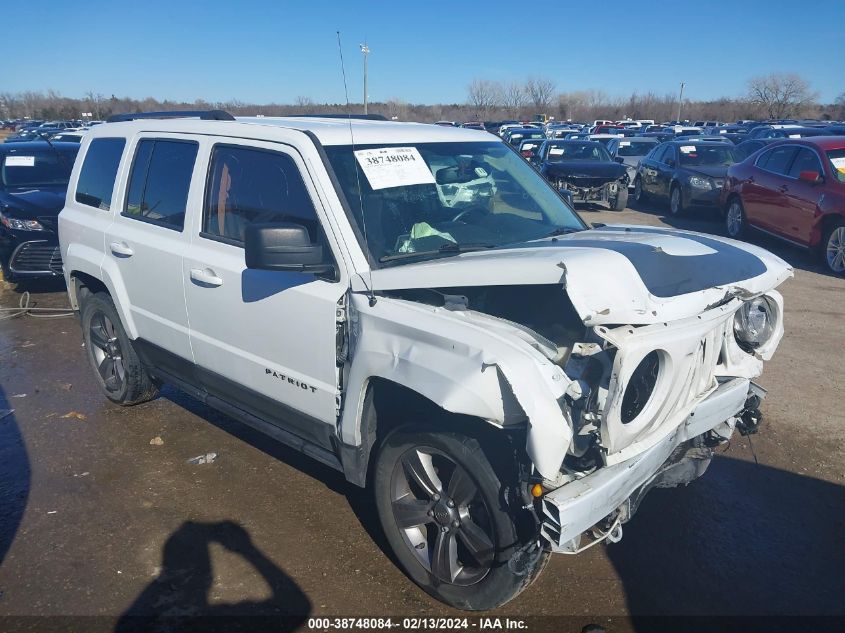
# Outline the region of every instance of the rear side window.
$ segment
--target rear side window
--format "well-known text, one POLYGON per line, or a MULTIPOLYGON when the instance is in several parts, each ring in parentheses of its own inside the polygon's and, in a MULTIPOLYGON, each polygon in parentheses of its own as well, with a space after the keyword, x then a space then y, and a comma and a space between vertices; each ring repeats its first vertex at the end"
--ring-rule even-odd
POLYGON ((136 151, 123 215, 178 230, 183 228, 190 182, 198 148, 197 142, 156 139, 143 139, 138 144, 136 151))
POLYGON ((119 164, 125 144, 125 138, 99 138, 92 141, 85 156, 76 188, 75 199, 79 203, 106 211, 110 209, 112 194, 119 164))
POLYGON ((246 225, 253 223, 295 223, 306 226, 313 244, 321 241, 321 233, 317 216, 297 166, 291 157, 282 153, 233 146, 217 145, 212 154, 203 220, 203 235, 236 244, 243 244, 246 225))
POLYGON ((808 171, 812 171, 818 173, 823 173, 820 161, 817 156, 812 150, 805 148, 799 149, 790 169, 788 175, 793 178, 798 178, 801 172, 808 171))
POLYGON ((795 151, 794 147, 788 145, 784 145, 775 148, 761 155, 757 160, 756 166, 776 174, 784 175, 786 174, 795 151))

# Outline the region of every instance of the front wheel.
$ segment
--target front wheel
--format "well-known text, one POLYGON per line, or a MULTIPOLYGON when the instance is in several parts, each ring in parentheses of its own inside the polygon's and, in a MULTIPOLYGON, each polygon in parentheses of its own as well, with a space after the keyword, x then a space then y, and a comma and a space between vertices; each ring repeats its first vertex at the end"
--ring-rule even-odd
POLYGON ((132 342, 126 333, 110 296, 104 292, 91 295, 87 295, 82 302, 81 315, 83 334, 87 355, 105 395, 114 402, 123 405, 134 405, 156 397, 157 388, 135 352, 132 342))
POLYGON ((728 236, 735 239, 740 239, 744 236, 746 228, 746 218, 743 206, 739 198, 735 197, 730 200, 725 216, 725 225, 728 236))
POLYGON ((435 431, 421 432, 399 429, 387 437, 379 453, 374 476, 375 495, 378 513, 387 539, 405 572, 423 589, 438 600, 460 609, 471 610, 492 609, 511 600, 530 584, 542 568, 548 556, 546 551, 537 551, 526 567, 513 571, 508 563, 512 556, 527 540, 521 537, 515 512, 509 509, 503 498, 506 478, 497 471, 477 440, 457 433, 435 431))
POLYGON ((617 211, 621 211, 625 209, 627 205, 628 201, 628 191, 626 183, 623 183, 618 186, 617 194, 613 201, 613 210, 617 211))
POLYGON ((643 187, 642 180, 639 175, 635 178, 634 185, 634 199, 638 204, 643 202, 647 199, 647 195, 643 187))
POLYGON ((845 275, 845 223, 840 222, 827 231, 824 243, 824 250, 825 260, 829 269, 832 272, 839 275, 845 275))
POLYGON ((671 216, 681 216, 684 212, 681 188, 677 185, 673 185, 670 192, 669 209, 671 216))

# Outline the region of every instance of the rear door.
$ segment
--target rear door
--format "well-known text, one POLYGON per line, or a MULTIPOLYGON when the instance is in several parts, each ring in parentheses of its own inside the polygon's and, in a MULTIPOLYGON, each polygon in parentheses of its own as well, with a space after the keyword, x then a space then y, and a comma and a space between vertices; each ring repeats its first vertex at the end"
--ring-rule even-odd
POLYGON ((126 192, 120 212, 106 231, 106 265, 115 267, 126 288, 129 309, 143 347, 155 365, 178 376, 190 368, 193 358, 190 346, 182 274, 182 257, 189 241, 184 231, 186 212, 193 194, 199 196, 199 191, 192 191, 198 146, 196 141, 174 135, 158 135, 144 134, 136 139, 126 192))
POLYGON ((338 246, 327 239, 324 211, 300 155, 287 144, 253 141, 246 144, 223 138, 212 139, 208 154, 203 209, 198 215, 182 270, 191 328, 191 341, 202 387, 231 404, 326 448, 335 428, 339 397, 337 353, 338 315, 349 283, 331 254, 338 246), (310 273, 255 270, 245 268, 244 233, 248 224, 290 222, 307 227, 312 243, 320 243, 339 271, 336 278, 323 278, 310 273))
POLYGON ((678 159, 676 148, 674 145, 667 145, 661 160, 657 165, 657 172, 655 186, 655 193, 660 196, 668 197, 672 178, 674 174, 678 159))
POLYGON ((652 195, 657 195, 657 185, 658 167, 667 146, 657 146, 643 161, 640 172, 641 176, 642 186, 645 192, 652 195))

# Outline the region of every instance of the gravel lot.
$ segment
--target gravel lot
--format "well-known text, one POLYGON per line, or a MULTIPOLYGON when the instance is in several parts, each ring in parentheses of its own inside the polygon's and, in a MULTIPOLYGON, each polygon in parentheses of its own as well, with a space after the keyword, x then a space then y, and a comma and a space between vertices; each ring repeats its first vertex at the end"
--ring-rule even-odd
MULTIPOLYGON (((460 615, 434 601, 406 579, 388 555, 369 496, 329 470, 264 438, 167 387, 157 400, 128 410, 111 405, 99 394, 81 347, 77 320, 28 318, 0 321, 0 409, 16 409, 0 421, 0 616, 41 615, 104 616, 90 621, 111 629, 123 614, 267 614, 393 616, 460 615), (219 455, 212 465, 189 466, 187 458, 212 451, 219 455)), ((770 391, 763 407, 764 425, 751 444, 738 436, 714 461, 705 477, 685 489, 653 491, 617 545, 594 548, 577 557, 556 556, 532 588, 493 615, 565 615, 579 618, 560 622, 604 621, 610 615, 845 615, 845 458, 845 416, 842 412, 845 304, 845 279, 830 276, 809 254, 764 238, 755 238, 795 266, 795 277, 780 288, 786 299, 786 336, 759 383, 770 391)), ((668 221, 662 210, 610 212, 596 208, 582 211, 587 222, 667 225, 719 233, 715 218, 668 221)), ((64 289, 42 284, 31 289, 39 306, 66 306, 64 289)), ((0 306, 17 306, 20 292, 8 287, 0 291, 0 306)), ((39 620, 6 621, 4 628, 38 628, 39 620)), ((614 619, 610 631, 638 628, 637 621, 614 619)))

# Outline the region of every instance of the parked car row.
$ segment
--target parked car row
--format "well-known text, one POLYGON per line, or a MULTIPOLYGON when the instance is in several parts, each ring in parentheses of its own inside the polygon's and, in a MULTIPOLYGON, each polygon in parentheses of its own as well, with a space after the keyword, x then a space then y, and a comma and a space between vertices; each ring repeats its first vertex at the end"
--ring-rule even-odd
POLYGON ((42 140, 54 140, 79 143, 84 133, 95 125, 102 123, 102 121, 90 121, 86 122, 78 121, 49 121, 45 122, 29 121, 14 128, 16 132, 5 139, 5 143, 12 143, 42 140))

